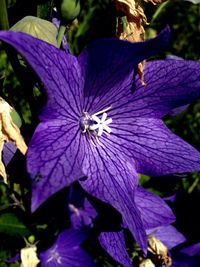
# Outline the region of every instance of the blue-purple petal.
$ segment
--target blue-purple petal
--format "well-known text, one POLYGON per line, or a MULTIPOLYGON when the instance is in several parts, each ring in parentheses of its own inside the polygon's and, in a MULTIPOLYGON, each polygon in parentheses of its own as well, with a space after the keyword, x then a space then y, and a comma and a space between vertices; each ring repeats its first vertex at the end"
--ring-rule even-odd
POLYGON ((200 75, 199 70, 200 66, 200 62, 196 61, 186 60, 176 60, 170 59, 168 60, 152 61, 145 63, 145 71, 144 71, 146 86, 141 86, 139 79, 138 77, 137 82, 137 89, 133 96, 133 109, 129 108, 129 112, 131 112, 132 116, 153 117, 160 118, 167 114, 173 109, 182 106, 186 105, 193 102, 200 97, 200 75))
POLYGON ((200 170, 200 153, 190 145, 174 134, 167 128, 161 120, 150 118, 131 118, 133 117, 120 118, 120 114, 117 116, 111 116, 113 120, 112 125, 112 133, 110 138, 110 142, 113 142, 113 146, 119 146, 122 154, 124 153, 127 157, 132 158, 136 161, 136 168, 139 173, 141 173, 153 176, 164 175, 174 173, 192 172, 200 170))
POLYGON ((185 237, 180 232, 176 230, 176 228, 170 225, 166 226, 163 226, 148 230, 147 232, 148 234, 152 234, 154 236, 164 244, 169 250, 186 241, 185 237))
POLYGON ((69 194, 68 203, 68 211, 70 216, 70 220, 73 228, 81 230, 81 229, 92 228, 93 226, 93 220, 97 217, 97 213, 93 206, 92 206, 88 200, 80 190, 75 189, 71 186, 70 196, 69 194))
POLYGON ((153 55, 158 53, 167 46, 169 39, 169 28, 167 27, 155 38, 146 42, 136 43, 132 43, 116 39, 106 39, 98 40, 89 45, 80 55, 78 59, 85 80, 84 93, 85 100, 84 107, 85 111, 92 113, 94 113, 106 107, 115 102, 115 105, 119 103, 121 98, 128 93, 132 95, 132 87, 134 83, 134 73, 136 70, 137 64, 143 60, 153 55))
POLYGON ((57 48, 45 42, 24 33, 8 31, 2 31, 0 34, 0 39, 10 44, 22 55, 31 66, 41 80, 47 92, 48 100, 44 110, 41 115, 41 120, 56 119, 54 118, 76 120, 82 112, 83 94, 83 83, 84 83, 78 63, 76 57, 57 48))
POLYGON ((99 236, 99 238, 98 238, 101 245, 114 260, 121 264, 125 267, 132 267, 132 262, 131 264, 130 258, 127 252, 126 247, 123 230, 119 232, 102 232, 99 236))
POLYGON ((180 252, 181 252, 188 255, 188 256, 192 256, 191 257, 199 253, 200 253, 200 243, 196 243, 196 244, 189 246, 180 250, 180 252))
POLYGON ((169 267, 198 267, 200 266, 200 262, 199 259, 197 259, 193 257, 187 256, 186 254, 182 253, 179 254, 174 257, 173 257, 172 261, 172 265, 169 267))
POLYGON ((175 217, 172 211, 162 198, 150 192, 149 192, 141 187, 137 187, 139 188, 135 191, 135 202, 140 212, 146 229, 148 229, 156 227, 163 225, 167 225, 175 221, 175 217))
POLYGON ((85 239, 85 234, 79 231, 73 229, 69 229, 64 231, 60 234, 55 242, 52 247, 51 247, 46 251, 40 254, 41 266, 42 267, 59 267, 57 266, 64 267, 94 267, 96 266, 90 256, 81 248, 79 246, 85 239))
POLYGON ((100 146, 96 147, 88 144, 86 150, 86 155, 85 160, 83 166, 83 170, 86 174, 88 178, 84 181, 80 181, 81 186, 90 194, 99 199, 109 204, 121 213, 123 221, 129 229, 134 237, 136 241, 141 247, 145 251, 147 247, 147 242, 143 224, 140 217, 140 213, 134 201, 134 192, 137 185, 137 175, 135 171, 133 162, 129 161, 128 162, 120 156, 114 148, 109 145, 109 143, 104 143, 105 147, 100 146))
POLYGON ((58 120, 50 120, 52 121, 40 123, 37 128, 29 145, 27 156, 27 168, 32 180, 32 211, 36 210, 39 205, 52 195, 64 187, 70 185, 73 181, 78 179, 84 175, 81 168, 84 156, 84 147, 80 145, 81 141, 81 133, 77 124, 72 121, 58 120))
POLYGON ((3 152, 3 161, 6 166, 8 165, 15 153, 17 149, 13 142, 11 141, 7 143, 4 143, 3 152))

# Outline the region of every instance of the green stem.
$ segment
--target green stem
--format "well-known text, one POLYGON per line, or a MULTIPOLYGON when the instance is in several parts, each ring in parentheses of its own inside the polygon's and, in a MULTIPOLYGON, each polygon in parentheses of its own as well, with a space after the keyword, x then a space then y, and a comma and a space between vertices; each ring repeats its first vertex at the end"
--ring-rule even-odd
POLYGON ((199 183, 199 179, 197 178, 196 178, 193 183, 188 190, 188 192, 190 195, 198 184, 199 183))
MULTIPOLYGON (((28 80, 27 81, 24 77, 24 71, 21 66, 18 59, 17 54, 15 50, 4 43, 2 46, 4 49, 10 62, 12 67, 15 72, 18 79, 24 91, 24 95, 26 98, 30 106, 32 114, 33 119, 37 119, 36 115, 36 111, 34 114, 35 109, 31 101, 32 101, 32 97, 31 93, 27 90, 27 88, 30 84, 32 87, 33 83, 31 85, 30 79, 28 80)), ((9 24, 7 10, 6 1, 4 0, 0 0, 0 30, 8 30, 9 28, 9 24)), ((20 113, 20 110, 17 111, 20 113)))
POLYGON ((8 19, 7 8, 5 0, 0 0, 0 30, 5 30, 9 29, 9 24, 8 19))
POLYGON ((160 4, 156 11, 153 15, 152 18, 151 23, 157 19, 157 18, 165 7, 171 2, 169 0, 165 2, 161 4, 160 4))
POLYGON ((66 26, 62 24, 61 24, 59 28, 57 39, 58 47, 60 48, 64 34, 65 34, 66 26))
POLYGON ((37 17, 41 18, 42 19, 49 20, 51 16, 53 4, 53 1, 52 0, 44 3, 41 3, 37 5, 37 17))

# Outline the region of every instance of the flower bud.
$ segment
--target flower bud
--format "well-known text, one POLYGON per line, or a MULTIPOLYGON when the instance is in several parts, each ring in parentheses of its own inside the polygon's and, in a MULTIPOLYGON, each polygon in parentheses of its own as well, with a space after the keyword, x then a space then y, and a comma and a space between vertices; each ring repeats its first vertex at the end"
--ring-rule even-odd
POLYGON ((79 14, 80 12, 80 0, 57 0, 56 3, 56 7, 59 15, 61 19, 64 23, 68 23, 75 19, 79 14))
POLYGON ((19 32, 23 32, 31 35, 37 38, 47 42, 57 47, 57 39, 56 39, 58 31, 57 30, 56 26, 52 23, 46 20, 44 20, 40 18, 32 16, 26 16, 10 28, 10 30, 19 32))

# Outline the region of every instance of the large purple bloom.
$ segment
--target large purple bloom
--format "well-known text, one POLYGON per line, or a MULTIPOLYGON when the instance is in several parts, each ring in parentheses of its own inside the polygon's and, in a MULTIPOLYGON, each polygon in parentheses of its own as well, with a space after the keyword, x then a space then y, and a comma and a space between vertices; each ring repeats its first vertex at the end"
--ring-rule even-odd
POLYGON ((54 47, 49 44, 22 33, 1 32, 0 38, 12 45, 23 55, 39 76, 44 85, 48 98, 46 105, 40 117, 41 121, 36 130, 29 146, 27 164, 29 173, 33 179, 32 210, 34 210, 50 196, 65 186, 82 177, 88 177, 80 182, 82 187, 89 193, 115 207, 123 215, 123 220, 135 237, 137 242, 144 248, 146 247, 146 237, 139 211, 134 202, 134 191, 137 184, 137 172, 153 175, 162 175, 177 172, 200 171, 200 154, 188 144, 170 132, 160 119, 172 109, 178 106, 187 104, 200 96, 199 62, 172 60, 148 62, 145 66, 145 76, 146 86, 142 86, 138 78, 134 81, 136 74, 134 70, 138 63, 156 53, 166 45, 169 33, 167 29, 156 38, 147 42, 133 44, 128 42, 116 40, 105 40, 97 41, 87 47, 77 58, 54 47))

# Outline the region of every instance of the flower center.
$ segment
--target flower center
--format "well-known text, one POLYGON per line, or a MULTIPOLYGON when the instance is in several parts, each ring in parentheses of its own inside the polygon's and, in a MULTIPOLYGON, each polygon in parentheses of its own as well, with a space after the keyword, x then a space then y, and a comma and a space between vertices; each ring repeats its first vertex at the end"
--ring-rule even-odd
POLYGON ((81 118, 80 122, 80 126, 82 130, 82 133, 88 133, 91 138, 91 134, 98 138, 99 137, 104 133, 108 136, 111 132, 111 127, 110 129, 109 125, 112 121, 112 117, 107 119, 108 114, 106 113, 110 108, 111 110, 111 104, 110 106, 98 112, 91 115, 90 116, 88 112, 83 112, 83 116, 81 118))
POLYGON ((59 264, 61 264, 62 263, 61 258, 61 257, 57 251, 56 252, 57 246, 57 244, 55 248, 54 248, 50 251, 50 255, 48 256, 51 256, 47 259, 47 263, 48 263, 53 260, 54 260, 59 264))

